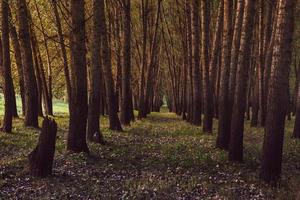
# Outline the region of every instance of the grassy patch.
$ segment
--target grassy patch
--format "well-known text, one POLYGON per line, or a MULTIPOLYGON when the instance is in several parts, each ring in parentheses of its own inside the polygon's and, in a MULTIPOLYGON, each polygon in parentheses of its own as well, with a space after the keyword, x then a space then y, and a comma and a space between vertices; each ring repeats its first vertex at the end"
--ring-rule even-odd
POLYGON ((18 198, 23 199, 48 199, 52 198, 65 199, 186 199, 274 199, 295 199, 299 190, 300 180, 300 142, 290 138, 293 122, 287 122, 284 150, 282 184, 281 188, 270 188, 259 181, 258 177, 261 149, 263 138, 263 129, 250 127, 248 121, 245 125, 245 161, 241 164, 227 162, 227 153, 215 148, 216 132, 212 134, 203 134, 201 128, 192 126, 173 114, 165 112, 151 114, 147 119, 135 122, 122 133, 115 132, 108 130, 108 120, 105 116, 101 118, 102 132, 109 145, 103 146, 95 144, 89 144, 91 154, 65 154, 65 139, 68 129, 68 117, 63 114, 57 115, 55 118, 59 126, 54 169, 54 175, 46 179, 40 179, 29 177, 27 170, 27 155, 35 147, 38 137, 38 130, 23 127, 22 118, 14 121, 14 130, 12 134, 0 133, 0 199, 18 198))

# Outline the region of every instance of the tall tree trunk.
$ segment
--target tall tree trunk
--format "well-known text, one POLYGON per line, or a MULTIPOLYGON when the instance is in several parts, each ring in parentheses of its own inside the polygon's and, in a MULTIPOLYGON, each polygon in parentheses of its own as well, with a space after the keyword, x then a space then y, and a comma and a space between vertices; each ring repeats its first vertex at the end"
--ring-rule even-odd
POLYGON ((100 15, 98 20, 100 21, 101 29, 102 51, 103 69, 105 82, 106 92, 106 96, 108 107, 109 120, 110 124, 110 129, 118 131, 122 131, 121 123, 120 122, 117 111, 118 109, 116 99, 116 95, 114 89, 114 83, 112 75, 111 50, 110 52, 107 35, 106 21, 104 5, 104 0, 101 0, 99 5, 100 15))
POLYGON ((254 27, 255 5, 255 0, 247 0, 245 4, 242 27, 242 31, 237 66, 236 85, 235 89, 233 109, 231 124, 231 132, 229 148, 229 160, 234 161, 243 161, 243 142, 244 120, 246 107, 247 89, 250 62, 251 52, 251 43, 253 32, 251 31, 254 27))
POLYGON ((262 164, 260 174, 261 179, 268 183, 277 184, 280 179, 282 159, 282 154, 284 135, 285 119, 288 101, 286 93, 288 87, 289 77, 289 69, 291 62, 291 54, 294 26, 294 11, 296 0, 279 0, 279 9, 275 39, 272 66, 272 71, 270 79, 270 84, 268 100, 268 109, 266 121, 266 126, 262 158, 262 164))
POLYGON ((38 115, 41 117, 43 117, 43 106, 42 108, 43 98, 46 99, 48 98, 44 95, 46 94, 47 96, 47 87, 44 87, 44 82, 42 77, 44 76, 43 67, 43 63, 39 57, 39 49, 37 39, 33 29, 33 27, 31 27, 30 33, 32 52, 34 64, 34 68, 37 86, 38 92, 38 105, 37 103, 38 111, 38 115))
POLYGON ((12 131, 12 127, 13 109, 13 98, 15 98, 12 93, 14 86, 13 87, 13 82, 11 74, 11 66, 10 53, 9 32, 8 12, 9 6, 7 0, 2 0, 1 10, 2 38, 2 49, 3 63, 1 67, 2 67, 2 74, 4 82, 4 87, 5 109, 2 130, 2 131, 8 133, 12 131))
POLYGON ((148 25, 149 1, 147 0, 143 1, 142 2, 142 20, 143 34, 142 55, 142 59, 140 75, 140 79, 139 98, 139 109, 138 118, 141 119, 146 117, 145 94, 145 73, 147 66, 147 50, 148 34, 147 36, 148 30, 148 25))
POLYGON ((131 120, 132 120, 132 114, 131 116, 133 106, 132 105, 131 84, 131 4, 130 0, 123 0, 124 12, 124 60, 122 70, 122 96, 120 120, 121 120, 122 124, 127 125, 129 125, 131 120))
POLYGON ((25 115, 25 99, 24 82, 24 78, 23 67, 22 62, 20 45, 18 36, 16 30, 15 26, 12 26, 14 25, 10 23, 10 35, 12 44, 14 51, 14 55, 16 63, 18 73, 19 81, 20 93, 22 105, 22 114, 25 115))
POLYGON ((201 108, 201 84, 200 57, 200 18, 199 13, 200 9, 200 1, 198 0, 193 0, 192 3, 193 7, 192 10, 193 30, 193 55, 194 59, 193 74, 193 109, 192 113, 193 115, 192 119, 192 124, 200 126, 202 121, 201 116, 202 109, 201 108))
MULTIPOLYGON (((268 70, 266 70, 266 68, 270 68, 271 63, 266 63, 267 61, 267 57, 268 47, 269 47, 272 35, 272 27, 273 11, 273 7, 275 7, 274 2, 274 0, 270 1, 272 2, 266 2, 266 4, 263 0, 262 3, 265 3, 266 7, 265 5, 266 20, 265 20, 263 36, 264 36, 263 40, 264 44, 263 49, 263 62, 264 66, 262 67, 260 79, 260 103, 259 101, 260 105, 259 104, 260 110, 260 117, 259 115, 260 121, 259 119, 260 123, 261 126, 265 126, 267 107, 267 100, 266 102, 268 92, 266 84, 268 82, 264 79, 266 79, 268 75, 268 70)), ((275 19, 273 23, 276 23, 275 19)))
POLYGON ((231 123, 231 119, 234 101, 235 95, 236 80, 236 76, 238 64, 239 55, 240 51, 241 35, 243 23, 245 1, 243 0, 238 0, 237 5, 235 20, 235 23, 233 37, 231 53, 230 69, 229 82, 229 94, 228 96, 229 106, 228 110, 230 119, 229 120, 230 124, 231 123))
POLYGON ((85 39, 86 34, 85 29, 85 23, 84 0, 71 0, 71 17, 72 21, 71 40, 71 75, 72 81, 71 90, 72 88, 70 103, 70 111, 69 132, 67 140, 67 150, 75 152, 89 152, 89 150, 86 141, 86 130, 88 109, 87 84, 86 52, 85 39))
MULTIPOLYGON (((48 45, 46 35, 44 26, 40 11, 38 6, 36 0, 34 2, 37 13, 41 27, 45 49, 46 53, 47 61, 47 67, 48 83, 46 80, 46 76, 44 79, 44 89, 47 88, 44 92, 46 92, 48 93, 44 95, 44 106, 46 114, 47 115, 53 115, 53 106, 52 97, 53 99, 52 90, 52 68, 51 64, 49 48, 48 45)), ((39 55, 39 56, 42 62, 41 56, 40 52, 39 55)))
MULTIPOLYGON (((214 34, 213 43, 211 54, 210 63, 210 89, 213 96, 213 105, 217 105, 217 92, 215 88, 216 88, 217 82, 219 82, 217 78, 218 71, 220 70, 218 67, 218 62, 220 55, 220 49, 221 51, 220 44, 222 35, 223 23, 223 17, 224 5, 223 1, 220 1, 218 11, 218 15, 215 30, 214 34)), ((215 106, 214 113, 216 117, 217 115, 217 106, 215 106)))
POLYGON ((104 143, 103 137, 100 130, 100 122, 99 124, 100 116, 100 112, 101 78, 101 59, 100 55, 101 45, 101 25, 99 20, 100 18, 100 0, 93 0, 93 27, 91 43, 91 51, 90 82, 89 96, 88 113, 87 136, 88 140, 93 142, 100 143, 104 143))
POLYGON ((57 2, 56 0, 52 0, 51 3, 53 7, 55 18, 56 26, 58 31, 59 41, 61 49, 63 59, 64 67, 64 73, 65 77, 66 87, 68 98, 69 99, 70 99, 71 93, 71 85, 69 68, 68 63, 67 53, 65 45, 61 23, 57 7, 57 2))
POLYGON ((221 66, 220 83, 219 94, 218 113, 219 111, 218 117, 219 121, 218 134, 216 146, 221 149, 228 149, 229 142, 230 138, 230 119, 228 107, 228 95, 229 77, 230 59, 231 39, 232 15, 231 17, 232 9, 232 0, 224 0, 224 19, 223 36, 222 57, 221 66))
POLYGON ((153 80, 153 76, 155 65, 155 57, 157 53, 158 49, 157 50, 158 44, 158 37, 159 23, 161 10, 161 6, 162 0, 158 0, 157 5, 156 17, 155 22, 155 27, 153 37, 151 41, 150 54, 150 61, 148 66, 146 83, 145 100, 144 98, 145 109, 144 107, 146 115, 150 112, 149 105, 150 101, 149 103, 150 98, 151 90, 153 90, 153 86, 152 82, 153 80))
POLYGON ((208 23, 210 18, 209 13, 209 5, 208 7, 209 1, 207 0, 203 0, 201 1, 202 25, 202 64, 204 71, 203 81, 204 85, 203 89, 204 93, 204 114, 203 127, 203 131, 211 133, 212 132, 213 120, 213 94, 211 90, 211 84, 209 76, 209 30, 210 24, 208 23))
POLYGON ((32 53, 29 28, 28 21, 28 15, 27 8, 25 0, 17 0, 17 14, 19 26, 19 34, 21 50, 22 59, 24 76, 25 100, 25 118, 24 122, 26 126, 38 127, 38 96, 37 85, 34 72, 32 53))

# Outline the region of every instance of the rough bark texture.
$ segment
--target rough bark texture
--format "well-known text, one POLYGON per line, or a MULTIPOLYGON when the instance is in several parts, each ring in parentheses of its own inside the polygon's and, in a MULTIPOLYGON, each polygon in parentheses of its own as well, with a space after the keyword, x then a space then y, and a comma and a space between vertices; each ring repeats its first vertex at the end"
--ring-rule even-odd
POLYGON ((53 163, 55 151, 55 147, 57 130, 57 125, 55 121, 51 119, 47 118, 45 118, 42 125, 42 129, 40 134, 38 143, 35 149, 30 153, 28 157, 29 161, 29 166, 30 174, 33 176, 42 177, 46 177, 52 174, 53 163))
POLYGON ((87 117, 88 107, 87 100, 88 102, 87 91, 87 74, 86 61, 85 32, 84 3, 84 0, 71 0, 71 17, 72 21, 71 40, 71 70, 72 86, 71 99, 69 100, 70 112, 69 132, 67 142, 67 150, 75 152, 90 152, 86 143, 86 133, 87 117))
POLYGON ((287 110, 288 100, 286 93, 288 87, 289 77, 289 69, 291 62, 291 49, 293 38, 294 16, 295 0, 279 0, 279 6, 278 21, 277 21, 272 66, 271 71, 267 114, 265 135, 263 148, 262 161, 260 176, 261 179, 268 183, 275 184, 280 180, 282 157, 282 152, 284 135, 285 119, 287 110))
POLYGON ((32 51, 31 46, 29 29, 28 20, 28 14, 25 0, 17 0, 17 15, 19 26, 19 35, 21 50, 24 77, 25 99, 25 118, 24 120, 25 126, 29 126, 38 127, 38 96, 37 85, 34 72, 33 64, 32 51))

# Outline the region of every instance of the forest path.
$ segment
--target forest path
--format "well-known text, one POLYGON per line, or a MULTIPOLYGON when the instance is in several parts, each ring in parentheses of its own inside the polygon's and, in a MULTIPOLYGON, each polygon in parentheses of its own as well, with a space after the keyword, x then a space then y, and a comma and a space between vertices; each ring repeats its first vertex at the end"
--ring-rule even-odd
MULTIPOLYGON (((227 163, 227 153, 215 148, 216 130, 211 134, 202 133, 202 127, 192 126, 174 114, 165 112, 161 113, 153 113, 145 120, 135 122, 129 127, 125 127, 125 132, 120 133, 109 131, 107 118, 101 118, 101 124, 104 136, 109 143, 106 147, 95 144, 89 144, 91 154, 65 154, 65 136, 68 130, 68 116, 57 116, 56 120, 59 126, 56 155, 53 176, 47 179, 30 178, 25 167, 27 162, 26 157, 35 146, 38 134, 36 130, 23 128, 21 120, 15 120, 16 127, 13 134, 0 134, 0 199, 51 199, 167 199, 273 199, 274 195, 281 195, 285 197, 289 194, 295 196, 297 189, 289 185, 282 191, 270 190, 258 181, 259 157, 260 147, 263 134, 262 129, 246 129, 245 144, 245 162, 241 164, 227 163)), ((299 171, 294 171, 297 166, 287 165, 292 168, 284 174, 294 177, 294 184, 300 186, 299 171)), ((293 157, 288 161, 294 163, 300 161, 300 156, 292 153, 293 157)))

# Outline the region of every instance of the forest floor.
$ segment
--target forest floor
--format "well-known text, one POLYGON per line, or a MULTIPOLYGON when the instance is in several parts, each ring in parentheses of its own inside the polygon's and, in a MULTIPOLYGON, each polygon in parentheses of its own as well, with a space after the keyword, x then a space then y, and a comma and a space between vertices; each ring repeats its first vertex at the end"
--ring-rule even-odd
POLYGON ((101 122, 104 137, 110 143, 105 146, 89 144, 91 155, 81 154, 67 154, 65 150, 65 138, 68 126, 68 117, 64 114, 55 118, 59 126, 53 176, 46 179, 34 178, 29 176, 27 168, 27 156, 34 148, 37 142, 38 130, 23 127, 20 118, 14 121, 15 127, 12 134, 0 133, 0 199, 115 199, 283 199, 287 200, 300 198, 300 141, 295 141, 290 138, 293 122, 288 122, 284 147, 282 185, 278 188, 270 188, 258 180, 261 148, 263 139, 263 129, 251 128, 246 122, 245 145, 245 161, 241 164, 227 162, 227 153, 215 148, 216 128, 213 134, 202 133, 202 127, 197 128, 183 121, 176 114, 164 113, 153 113, 145 120, 135 122, 122 133, 112 132, 107 129, 107 119, 102 117, 101 122))

